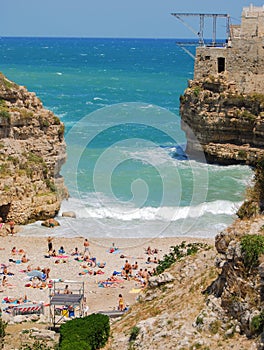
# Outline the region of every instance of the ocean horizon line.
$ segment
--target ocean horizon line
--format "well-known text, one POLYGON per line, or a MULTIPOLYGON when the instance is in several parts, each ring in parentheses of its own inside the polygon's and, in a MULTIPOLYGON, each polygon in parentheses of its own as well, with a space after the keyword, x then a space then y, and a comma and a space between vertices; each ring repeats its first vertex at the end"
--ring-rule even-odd
MULTIPOLYGON (((157 37, 159 38, 151 37, 112 37, 100 36, 96 37, 92 36, 91 37, 87 36, 50 36, 42 35, 44 36, 18 35, 10 36, 0 35, 0 40, 3 39, 84 39, 101 40, 99 39, 106 40, 175 40, 184 42, 189 41, 200 44, 199 43, 199 38, 194 38, 162 37, 157 37)), ((205 41, 210 41, 213 39, 209 38, 204 38, 205 41)), ((223 38, 221 38, 217 40, 226 40, 223 38)))

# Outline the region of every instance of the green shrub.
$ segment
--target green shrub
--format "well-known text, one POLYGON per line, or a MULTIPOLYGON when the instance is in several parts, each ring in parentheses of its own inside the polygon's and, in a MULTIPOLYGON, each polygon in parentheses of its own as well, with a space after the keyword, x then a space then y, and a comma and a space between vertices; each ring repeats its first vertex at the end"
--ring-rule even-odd
POLYGON ((62 350, 90 350, 92 349, 89 344, 85 341, 80 340, 80 341, 73 342, 69 341, 68 342, 64 342, 64 345, 60 346, 59 349, 62 350))
POLYGON ((12 175, 9 164, 5 163, 1 163, 3 164, 0 164, 0 177, 7 177, 12 175))
POLYGON ((41 341, 35 340, 33 344, 24 344, 21 346, 20 346, 19 350, 53 350, 55 349, 50 347, 44 342, 46 341, 41 341))
POLYGON ((204 324, 203 317, 202 316, 198 316, 196 319, 195 323, 197 324, 195 325, 203 325, 204 324))
POLYGON ((259 211, 258 204, 253 200, 246 200, 240 207, 237 212, 236 215, 241 219, 248 219, 252 217, 257 215, 259 211))
POLYGON ((160 260, 158 266, 157 264, 156 273, 157 275, 161 273, 168 268, 174 263, 184 257, 190 255, 196 254, 199 250, 204 249, 209 249, 209 246, 205 244, 201 243, 191 243, 187 244, 184 240, 180 245, 172 246, 171 247, 171 251, 169 254, 165 254, 162 260, 160 260))
POLYGON ((246 158, 247 156, 247 152, 244 150, 239 150, 238 152, 238 156, 242 158, 246 158))
POLYGON ((257 117, 253 114, 248 111, 249 110, 244 110, 244 111, 240 113, 240 116, 241 118, 250 122, 254 122, 255 121, 257 117))
POLYGON ((55 116, 54 117, 54 124, 56 125, 60 125, 61 121, 60 121, 59 117, 55 116))
POLYGON ((32 111, 30 111, 25 108, 22 108, 18 109, 18 110, 20 114, 21 118, 26 119, 31 119, 33 116, 34 115, 32 111))
POLYGON ((258 260, 260 255, 264 253, 264 236, 253 234, 255 235, 246 235, 241 238, 241 248, 243 260, 244 264, 247 269, 247 270, 251 270, 253 268, 258 266, 259 262, 258 260))
POLYGON ((44 163, 44 162, 43 158, 32 152, 29 152, 26 156, 29 162, 35 163, 38 164, 44 163))
POLYGON ((46 181, 45 182, 48 189, 49 188, 51 191, 52 192, 56 192, 57 189, 55 183, 51 180, 48 178, 44 180, 46 181))
POLYGON ((264 311, 260 311, 262 312, 260 314, 253 317, 251 321, 250 327, 253 334, 259 334, 263 332, 264 328, 264 311))
POLYGON ((129 342, 135 341, 140 331, 140 328, 136 326, 134 326, 131 330, 130 335, 129 342))
POLYGON ((49 121, 46 117, 42 116, 39 117, 39 121, 40 127, 44 128, 42 127, 48 127, 50 126, 50 122, 49 121))
POLYGON ((67 322, 60 327, 60 350, 94 350, 102 348, 107 342, 109 337, 110 332, 110 328, 109 317, 105 315, 101 314, 93 314, 83 318, 77 318, 67 322))
POLYGON ((214 320, 216 321, 211 322, 209 326, 209 329, 212 334, 216 334, 220 331, 221 327, 221 322, 218 320, 214 320))
POLYGON ((3 86, 6 88, 10 89, 12 88, 16 88, 19 86, 13 82, 8 80, 1 72, 0 74, 0 87, 3 86))
POLYGON ((201 91, 201 88, 199 86, 195 86, 197 87, 194 87, 193 91, 195 96, 198 97, 201 91))
POLYGON ((10 119, 10 115, 8 111, 4 109, 0 109, 0 118, 3 118, 9 121, 10 119))

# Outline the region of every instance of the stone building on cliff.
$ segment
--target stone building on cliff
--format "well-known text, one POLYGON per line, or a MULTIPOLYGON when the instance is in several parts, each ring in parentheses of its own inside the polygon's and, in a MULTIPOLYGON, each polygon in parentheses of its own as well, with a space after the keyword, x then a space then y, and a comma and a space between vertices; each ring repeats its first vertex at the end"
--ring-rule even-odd
POLYGON ((214 46, 197 46, 194 70, 194 79, 190 81, 181 99, 180 113, 182 118, 182 128, 186 133, 188 141, 187 150, 188 154, 194 154, 198 151, 203 151, 208 161, 225 164, 244 163, 254 165, 259 157, 264 157, 264 32, 264 7, 251 6, 243 8, 241 19, 241 25, 231 25, 229 29, 229 36, 225 44, 220 47, 214 46), (191 136, 190 128, 196 137, 191 136))
POLYGON ((257 7, 250 5, 242 10, 241 25, 230 25, 230 35, 225 46, 219 47, 211 47, 201 46, 197 48, 195 63, 194 80, 199 80, 210 75, 215 75, 219 73, 225 72, 229 82, 234 81, 237 90, 243 93, 249 93, 254 92, 259 93, 263 93, 264 69, 264 7, 257 7))

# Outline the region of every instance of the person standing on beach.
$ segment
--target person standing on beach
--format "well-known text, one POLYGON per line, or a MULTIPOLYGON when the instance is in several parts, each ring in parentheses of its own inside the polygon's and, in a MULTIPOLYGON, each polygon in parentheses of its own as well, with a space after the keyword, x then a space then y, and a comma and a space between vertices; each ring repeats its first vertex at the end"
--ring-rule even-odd
POLYGON ((88 239, 85 239, 83 244, 84 246, 84 254, 85 256, 87 252, 90 258, 91 254, 89 248, 90 245, 88 239))
POLYGON ((125 274, 125 278, 128 280, 130 280, 130 278, 132 271, 132 267, 130 263, 129 263, 127 259, 125 262, 124 268, 125 274))
POLYGON ((13 236, 15 232, 14 233, 15 225, 14 221, 10 221, 9 224, 10 228, 10 232, 12 236, 13 236))
POLYGON ((53 238, 50 236, 49 235, 47 239, 48 245, 48 252, 52 252, 52 246, 53 248, 52 242, 53 238))
POLYGON ((124 311, 125 307, 124 299, 123 298, 122 294, 119 294, 118 309, 120 311, 124 311))

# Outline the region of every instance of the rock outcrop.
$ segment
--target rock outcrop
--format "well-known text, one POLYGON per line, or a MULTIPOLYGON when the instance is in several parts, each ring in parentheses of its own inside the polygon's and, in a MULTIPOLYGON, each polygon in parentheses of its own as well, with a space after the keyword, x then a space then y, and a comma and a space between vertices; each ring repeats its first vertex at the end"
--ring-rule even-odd
POLYGON ((68 196, 63 179, 60 175, 60 169, 66 159, 66 147, 64 139, 64 124, 51 111, 44 109, 41 102, 34 93, 28 92, 26 88, 15 84, 0 74, 0 187, 0 215, 4 221, 13 220, 17 223, 23 224, 37 220, 55 216, 59 210, 62 199, 68 196))
POLYGON ((112 328, 112 336, 106 349, 176 349, 219 349, 223 350, 234 349, 264 349, 263 339, 264 339, 261 329, 264 325, 263 315, 264 289, 264 258, 260 255, 256 265, 252 265, 250 271, 245 261, 245 253, 242 247, 242 237, 256 237, 264 243, 264 216, 259 216, 249 220, 237 220, 228 228, 216 236, 215 243, 215 249, 206 249, 181 259, 174 264, 165 273, 172 277, 169 284, 160 284, 156 283, 139 296, 138 301, 120 320, 113 321, 112 328))
POLYGON ((187 147, 187 153, 191 156, 196 156, 200 151, 204 152, 207 161, 211 163, 227 164, 244 164, 255 165, 258 160, 264 156, 264 95, 255 93, 249 94, 241 94, 237 91, 233 82, 228 81, 225 74, 220 74, 217 76, 212 76, 198 80, 189 81, 189 85, 181 99, 180 113, 182 118, 182 128, 186 133, 188 142, 187 147))

